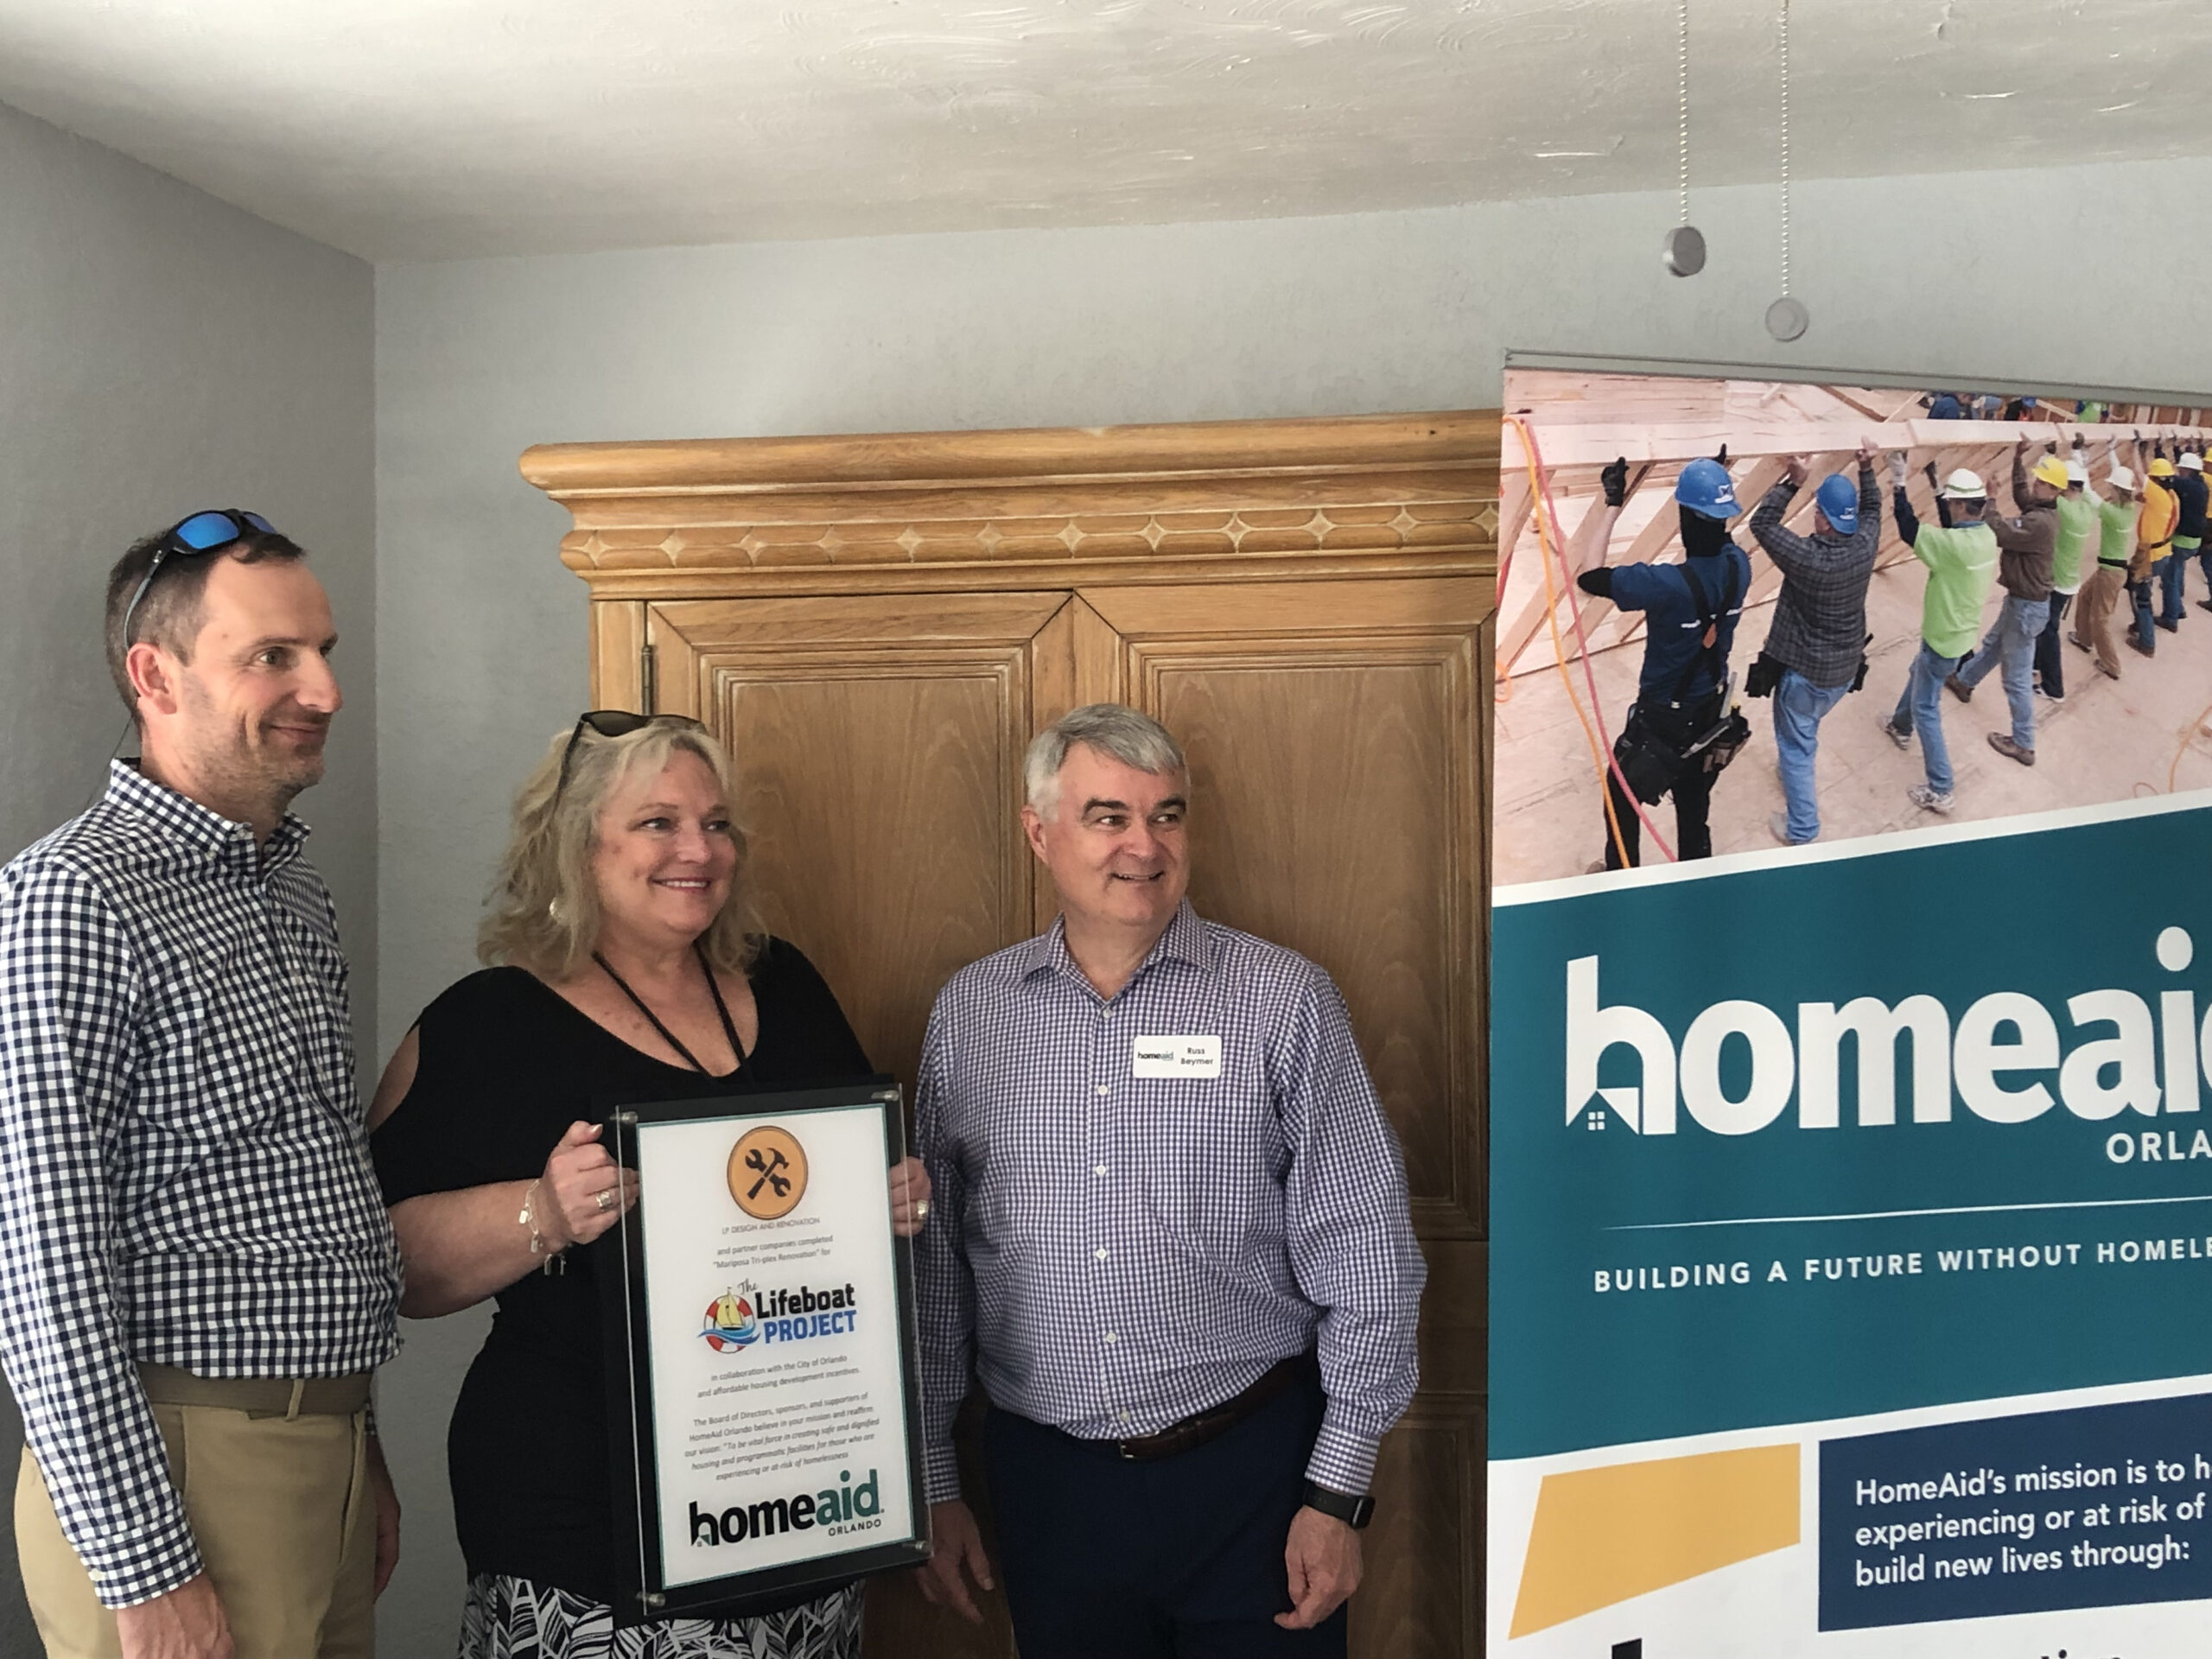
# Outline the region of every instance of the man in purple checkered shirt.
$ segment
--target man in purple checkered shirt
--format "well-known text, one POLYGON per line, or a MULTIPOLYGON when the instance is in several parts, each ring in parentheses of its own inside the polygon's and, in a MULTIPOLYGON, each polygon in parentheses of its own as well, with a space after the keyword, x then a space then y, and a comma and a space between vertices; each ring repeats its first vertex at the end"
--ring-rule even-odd
POLYGON ((963 1573, 988 1589, 991 1572, 961 1491, 950 1429, 975 1373, 989 1401, 983 1438, 1017 1642, 1036 1659, 1134 1659, 1179 1653, 1342 1655, 1377 1447, 1415 1390, 1415 1324, 1425 1269, 1410 1226, 1402 1159, 1357 1049, 1340 995, 1323 970, 1291 951, 1200 918, 1187 904, 1187 767, 1173 736, 1147 715, 1103 703, 1075 710, 1039 736, 1027 753, 1025 832, 1057 885, 1062 916, 1048 933, 963 969, 938 995, 920 1060, 917 1138, 940 1212, 918 1248, 924 1440, 936 1553, 918 1576, 930 1599, 978 1617, 963 1573))

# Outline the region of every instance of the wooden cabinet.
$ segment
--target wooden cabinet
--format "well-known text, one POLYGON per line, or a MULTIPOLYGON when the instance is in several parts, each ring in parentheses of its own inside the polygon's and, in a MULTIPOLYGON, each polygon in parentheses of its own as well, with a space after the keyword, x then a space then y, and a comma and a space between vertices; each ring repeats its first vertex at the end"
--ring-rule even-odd
MULTIPOLYGON (((873 1057, 910 1084, 930 1001, 954 969, 1049 924, 1054 898, 1019 835, 1021 752, 1034 731, 1078 702, 1121 700, 1154 713, 1179 735, 1192 763, 1192 899, 1201 912, 1303 951, 1335 976, 1406 1154, 1416 1224, 1431 1272, 1421 1328, 1422 1391, 1383 1451, 1352 1649, 1367 1659, 1454 1659, 1479 1653, 1484 1433, 1485 818, 1498 430, 1495 414, 1455 414, 1088 430, 545 447, 524 456, 524 472, 575 515, 563 554, 589 583, 594 702, 695 714, 728 741, 741 770, 751 882, 768 922, 820 964, 873 1057)), ((1001 1605, 982 1636, 890 1581, 871 1592, 868 1650, 912 1659, 1013 1653, 1001 1605)))

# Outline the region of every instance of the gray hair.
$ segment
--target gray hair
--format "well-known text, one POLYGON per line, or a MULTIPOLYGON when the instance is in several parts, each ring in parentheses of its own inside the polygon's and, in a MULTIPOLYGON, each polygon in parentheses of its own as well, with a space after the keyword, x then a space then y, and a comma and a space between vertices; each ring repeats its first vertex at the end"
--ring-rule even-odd
POLYGON ((1187 763, 1179 745, 1165 727, 1147 715, 1119 703, 1096 703, 1074 709, 1037 735, 1026 752, 1024 771, 1027 803, 1041 817, 1051 818, 1058 805, 1058 776, 1071 747, 1080 743, 1137 770, 1152 774, 1187 773, 1187 763))

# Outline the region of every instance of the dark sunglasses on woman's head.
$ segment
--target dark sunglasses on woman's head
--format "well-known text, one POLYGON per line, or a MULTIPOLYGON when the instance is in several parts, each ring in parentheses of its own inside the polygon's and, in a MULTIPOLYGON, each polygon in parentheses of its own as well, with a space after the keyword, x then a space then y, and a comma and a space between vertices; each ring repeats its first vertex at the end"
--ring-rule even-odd
POLYGON ((621 710, 588 710, 579 718, 562 756, 560 772, 553 801, 557 806, 569 779, 574 755, 587 729, 601 737, 611 739, 626 736, 654 724, 665 724, 703 732, 707 729, 701 721, 688 716, 669 714, 644 715, 621 710))
POLYGON ((130 628, 137 607, 166 562, 174 557, 192 557, 218 552, 253 534, 278 534, 272 524, 259 514, 241 510, 207 510, 191 515, 162 534, 148 570, 126 607, 121 634, 126 649, 131 642, 130 628))

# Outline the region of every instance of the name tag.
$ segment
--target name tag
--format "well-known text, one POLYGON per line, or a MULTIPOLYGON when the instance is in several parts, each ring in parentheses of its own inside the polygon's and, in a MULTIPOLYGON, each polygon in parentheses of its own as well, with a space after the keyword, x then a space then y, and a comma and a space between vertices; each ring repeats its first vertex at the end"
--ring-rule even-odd
POLYGON ((1217 1035, 1139 1036, 1135 1039, 1131 1076, 1139 1078, 1218 1078, 1221 1075, 1221 1039, 1217 1035))

